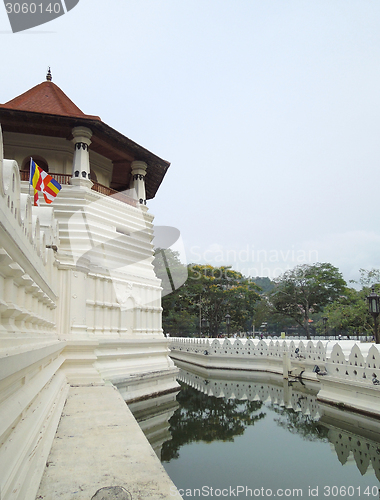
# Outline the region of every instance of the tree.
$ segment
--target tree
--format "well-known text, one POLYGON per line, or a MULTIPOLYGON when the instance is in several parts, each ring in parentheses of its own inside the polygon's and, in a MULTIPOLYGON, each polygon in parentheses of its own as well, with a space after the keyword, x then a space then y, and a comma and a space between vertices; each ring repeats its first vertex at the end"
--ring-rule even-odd
POLYGON ((181 262, 179 252, 168 249, 156 248, 154 252, 154 257, 153 264, 155 273, 158 278, 161 279, 162 297, 164 297, 181 287, 188 277, 187 266, 181 262))
POLYGON ((162 305, 163 309, 162 316, 162 325, 165 332, 169 333, 173 336, 190 336, 197 330, 197 317, 196 312, 193 307, 189 307, 188 297, 183 292, 183 284, 188 277, 188 267, 181 263, 179 253, 170 249, 166 249, 156 248, 153 263, 156 275, 161 280, 162 292, 162 305))
MULTIPOLYGON (((363 287, 360 291, 353 288, 346 288, 344 292, 331 304, 325 309, 325 315, 328 319, 329 327, 335 329, 339 332, 344 332, 348 334, 360 333, 373 334, 373 318, 370 314, 368 308, 367 297, 371 291, 370 287, 380 283, 380 270, 376 269, 366 270, 360 268, 360 277, 359 281, 350 281, 363 287)), ((379 293, 379 284, 374 288, 379 293)))
MULTIPOLYGON (((216 268, 209 265, 202 265, 192 264, 187 267, 188 280, 179 288, 175 289, 162 298, 163 316, 163 329, 168 333, 181 336, 194 334, 197 329, 210 332, 213 337, 217 336, 227 313, 231 316, 231 328, 237 331, 246 331, 252 327, 252 321, 255 303, 260 300, 257 285, 246 278, 242 274, 227 267, 216 268), (201 326, 201 319, 205 326, 201 326)), ((164 280, 170 291, 171 284, 166 276, 183 275, 178 253, 165 250, 165 259, 161 258, 161 250, 158 249, 154 263, 157 276, 164 280)))
MULTIPOLYGON (((368 271, 364 269, 360 269, 361 277, 360 281, 363 287, 363 292, 366 291, 366 300, 368 297, 368 295, 371 295, 369 288, 371 286, 373 292, 378 293, 380 288, 379 281, 380 283, 380 270, 373 268, 368 271)), ((378 345, 380 342, 377 321, 378 314, 372 315, 372 321, 374 325, 374 335, 375 341, 378 345)))
POLYGON ((273 314, 270 303, 268 301, 267 297, 263 296, 260 301, 255 304, 253 320, 255 328, 255 331, 259 329, 263 323, 268 323, 268 320, 273 314))
POLYGON ((327 306, 324 313, 328 320, 329 329, 334 329, 340 333, 352 334, 363 333, 371 334, 373 330, 372 323, 372 318, 369 312, 366 297, 368 293, 365 288, 359 291, 352 288, 347 288, 341 296, 336 299, 333 303, 327 306))
POLYGON ((317 313, 323 310, 323 308, 338 298, 345 291, 346 283, 341 274, 337 268, 328 263, 317 263, 313 265, 304 264, 286 272, 275 281, 276 287, 270 295, 270 301, 273 308, 278 314, 292 318, 297 324, 303 328, 306 333, 308 339, 310 339, 310 317, 312 313, 317 313))
POLYGON ((266 277, 261 277, 257 276, 257 277, 252 278, 252 281, 261 289, 260 294, 266 294, 272 291, 275 285, 273 281, 270 278, 266 277))
POLYGON ((189 266, 189 278, 184 288, 187 289, 188 296, 201 308, 201 315, 207 324, 212 337, 216 337, 219 332, 220 326, 225 320, 226 315, 230 314, 231 328, 236 331, 246 331, 251 328, 255 303, 260 300, 257 285, 246 278, 239 272, 233 270, 229 267, 225 267, 215 268, 209 265, 196 265, 194 264, 189 266))
POLYGON ((380 270, 378 269, 372 268, 371 270, 367 270, 362 268, 359 271, 361 276, 360 277, 359 282, 362 286, 364 290, 365 288, 369 289, 372 286, 380 283, 380 270))
MULTIPOLYGON (((197 316, 184 309, 183 310, 179 304, 171 308, 168 308, 167 305, 163 308, 162 325, 165 332, 170 333, 171 336, 180 337, 191 337, 197 331, 198 325, 198 320, 197 316)), ((163 300, 163 303, 167 304, 166 296, 163 300)))

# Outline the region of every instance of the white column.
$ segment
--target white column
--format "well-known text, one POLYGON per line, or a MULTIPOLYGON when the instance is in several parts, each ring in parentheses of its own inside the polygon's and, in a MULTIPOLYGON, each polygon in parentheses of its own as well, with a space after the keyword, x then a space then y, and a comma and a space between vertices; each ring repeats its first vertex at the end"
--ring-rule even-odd
POLYGON ((146 205, 145 177, 147 168, 147 164, 142 161, 133 161, 131 165, 131 171, 133 183, 133 187, 136 192, 136 197, 140 204, 146 205))
POLYGON ((73 166, 71 184, 83 186, 90 188, 92 187, 92 183, 90 180, 90 172, 89 149, 91 143, 92 131, 85 127, 76 127, 72 130, 73 138, 74 148, 73 166))

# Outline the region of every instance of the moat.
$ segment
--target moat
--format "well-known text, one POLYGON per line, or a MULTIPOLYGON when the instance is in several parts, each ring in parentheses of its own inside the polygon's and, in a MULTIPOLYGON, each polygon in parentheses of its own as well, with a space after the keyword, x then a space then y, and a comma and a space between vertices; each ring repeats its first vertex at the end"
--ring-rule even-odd
MULTIPOLYGON (((316 391, 299 381, 287 382, 275 377, 258 376, 254 379, 239 380, 236 374, 226 373, 225 377, 205 378, 194 372, 182 369, 179 378, 181 389, 172 405, 171 416, 167 425, 167 434, 156 451, 166 470, 183 497, 222 497, 265 498, 269 497, 308 498, 379 498, 380 462, 380 422, 374 419, 321 407, 316 400, 316 391)), ((154 432, 149 436, 149 425, 147 419, 144 427, 153 446, 157 436, 154 432)))

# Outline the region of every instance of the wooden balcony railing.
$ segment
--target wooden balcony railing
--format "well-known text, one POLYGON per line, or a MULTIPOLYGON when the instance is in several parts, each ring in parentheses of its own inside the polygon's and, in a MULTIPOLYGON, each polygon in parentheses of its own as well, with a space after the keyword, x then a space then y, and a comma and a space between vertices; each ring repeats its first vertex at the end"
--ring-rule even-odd
MULTIPOLYGON (((117 200, 135 207, 137 206, 137 201, 123 192, 119 192, 109 187, 103 185, 96 182, 93 182, 92 190, 107 196, 111 196, 117 200)), ((66 185, 70 184, 69 180, 73 177, 69 174, 65 174, 53 173, 49 172, 49 175, 55 179, 58 183, 62 185, 66 185)), ((20 170, 20 176, 22 181, 29 181, 29 170, 20 170)))
MULTIPOLYGON (((49 175, 50 175, 58 182, 62 185, 69 184, 69 180, 72 176, 68 174, 64 174, 50 173, 49 171, 49 175)), ((29 177, 30 173, 29 170, 20 170, 20 176, 22 181, 29 181, 29 177)))

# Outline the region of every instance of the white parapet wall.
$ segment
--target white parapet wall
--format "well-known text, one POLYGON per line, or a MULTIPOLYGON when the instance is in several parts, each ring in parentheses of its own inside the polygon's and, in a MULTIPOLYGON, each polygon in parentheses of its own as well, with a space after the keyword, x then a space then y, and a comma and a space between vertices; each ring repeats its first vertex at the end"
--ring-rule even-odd
POLYGON ((54 265, 54 249, 47 248, 47 241, 51 244, 57 243, 57 226, 53 223, 43 228, 43 222, 52 217, 52 209, 46 208, 39 214, 33 209, 30 196, 21 193, 19 170, 16 161, 3 160, 0 128, 0 446, 0 491, 2 499, 23 499, 34 498, 39 484, 67 395, 68 384, 61 368, 65 360, 63 353, 66 343, 58 338, 57 329, 57 269, 54 265))
MULTIPOLYGON (((167 394, 178 390, 176 379, 177 370, 169 356, 168 342, 161 329, 161 286, 153 271, 152 218, 145 207, 136 207, 92 191, 84 186, 64 186, 52 206, 34 207, 28 183, 20 180, 19 167, 15 161, 3 159, 2 133, 0 127, 0 472, 0 500, 35 500, 70 387, 115 385, 125 401, 137 401, 158 394, 167 394)), ((111 470, 114 465, 110 461, 106 466, 111 470)))
POLYGON ((285 378, 298 376, 302 373, 303 378, 316 381, 317 377, 314 368, 318 365, 321 371, 325 371, 326 351, 329 341, 309 342, 289 340, 278 341, 243 339, 171 338, 170 349, 172 358, 181 360, 207 367, 211 369, 234 369, 249 372, 255 371, 282 374, 285 378))
POLYGON ((223 370, 238 370, 247 374, 254 372, 262 372, 280 374, 286 379, 301 379, 317 382, 319 386, 318 400, 326 404, 372 416, 380 416, 380 352, 379 345, 346 340, 333 341, 273 340, 186 338, 171 338, 170 349, 173 360, 189 363, 212 371, 223 370))

